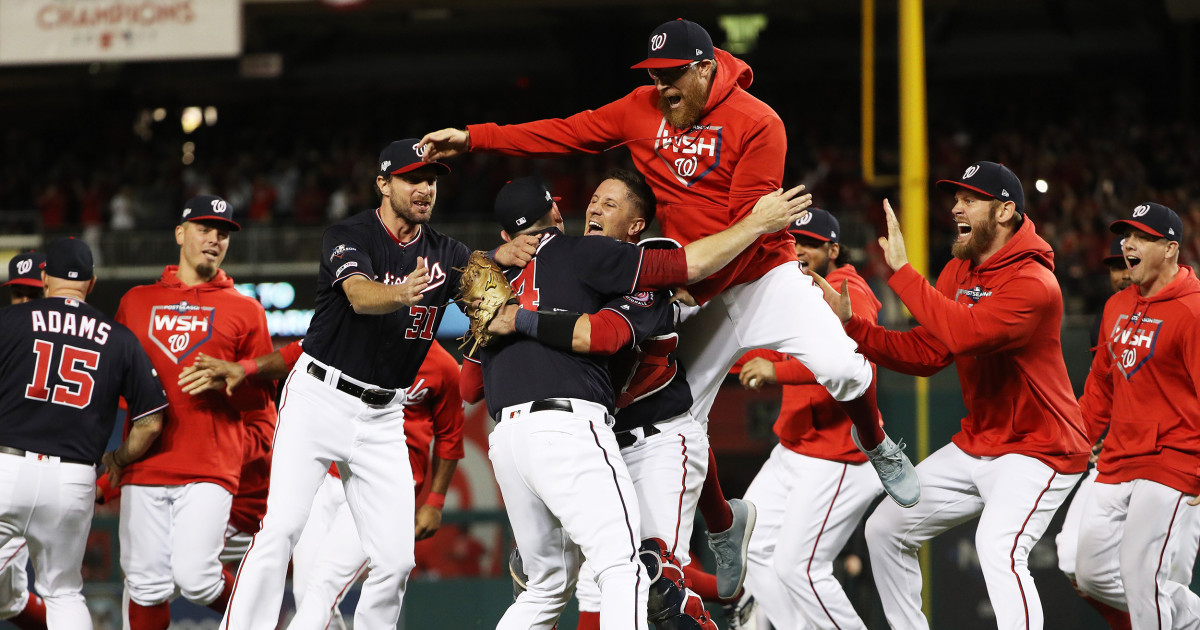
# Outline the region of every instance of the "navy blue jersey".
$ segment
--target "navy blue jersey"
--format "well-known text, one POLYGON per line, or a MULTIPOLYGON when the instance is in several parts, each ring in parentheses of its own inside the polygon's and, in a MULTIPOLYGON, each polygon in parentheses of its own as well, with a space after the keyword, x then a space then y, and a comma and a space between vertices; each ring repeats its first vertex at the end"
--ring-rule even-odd
POLYGON ((150 361, 136 337, 130 330, 78 299, 53 297, 16 305, 0 310, 0 369, 4 382, 0 389, 0 445, 82 461, 98 462, 113 430, 119 397, 125 397, 132 420, 166 408, 168 402, 150 361))
POLYGON ((327 229, 324 235, 315 312, 305 338, 304 349, 308 354, 358 380, 389 389, 402 389, 410 386, 429 349, 448 302, 457 297, 460 272, 454 270, 465 268, 470 255, 469 247, 422 224, 415 239, 407 243, 397 242, 375 210, 360 213, 327 229), (355 274, 386 284, 400 284, 415 269, 418 256, 428 258, 430 281, 419 304, 382 315, 356 314, 340 283, 355 274))
MULTIPOLYGON (((642 248, 609 238, 567 236, 552 228, 545 231, 533 260, 523 269, 511 269, 506 272, 523 308, 531 310, 595 313, 616 297, 629 293, 636 287, 642 260, 642 248)), ((614 394, 608 370, 608 357, 567 352, 548 347, 534 339, 518 335, 513 335, 480 350, 484 384, 489 413, 493 415, 504 407, 547 398, 577 398, 602 404, 613 410, 614 394)))
POLYGON ((622 349, 610 358, 610 371, 617 402, 615 431, 623 431, 660 422, 677 416, 689 410, 693 401, 683 366, 675 357, 678 341, 675 331, 676 305, 670 302, 670 293, 666 291, 642 292, 619 297, 604 307, 622 314, 633 325, 636 347, 622 349))

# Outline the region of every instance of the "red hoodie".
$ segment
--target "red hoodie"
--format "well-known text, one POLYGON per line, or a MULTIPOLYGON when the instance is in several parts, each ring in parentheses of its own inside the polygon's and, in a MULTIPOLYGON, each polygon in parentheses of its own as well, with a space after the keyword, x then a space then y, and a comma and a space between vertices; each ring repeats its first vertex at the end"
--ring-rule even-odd
POLYGON ((232 280, 221 270, 212 281, 189 287, 176 279, 177 266, 167 266, 157 284, 134 287, 122 299, 115 318, 137 335, 158 374, 171 405, 167 410, 162 433, 144 458, 125 468, 121 485, 180 485, 197 482, 212 482, 236 494, 243 458, 267 447, 259 430, 256 445, 247 449, 242 413, 248 426, 274 425, 275 409, 265 385, 246 381, 230 399, 223 391, 210 391, 198 396, 189 396, 176 384, 182 367, 192 364, 200 352, 219 359, 235 362, 273 352, 263 308, 258 302, 235 291, 232 280))
POLYGON ((947 264, 939 276, 936 289, 908 264, 892 276, 889 283, 920 325, 907 332, 890 332, 857 315, 846 324, 846 332, 859 343, 859 352, 882 367, 917 376, 930 376, 954 361, 968 412, 952 441, 965 452, 977 456, 997 456, 1014 453, 1035 457, 1062 474, 1083 473, 1090 450, 1078 404, 1075 400, 1062 355, 1060 332, 1063 309, 1061 290, 1053 272, 1053 250, 1037 233, 1027 217, 1009 242, 977 268, 969 261, 956 259, 947 264))
POLYGON ((1111 420, 1111 427, 1104 443, 1098 466, 1100 483, 1116 483, 1145 478, 1191 495, 1200 494, 1200 353, 1200 282, 1190 267, 1180 265, 1178 275, 1165 287, 1149 298, 1142 298, 1136 284, 1113 295, 1106 304, 1101 325, 1102 340, 1096 352, 1080 403, 1091 434, 1097 436, 1111 420))
MULTIPOLYGON (((776 381, 783 386, 781 412, 773 428, 782 445, 799 454, 833 461, 859 463, 867 461, 867 457, 854 445, 850 436, 850 420, 841 407, 803 364, 789 355, 763 349, 749 351, 737 363, 737 369, 751 358, 760 357, 772 361, 776 372, 776 381)), ((854 315, 875 324, 881 304, 865 281, 851 265, 844 265, 829 273, 826 279, 834 288, 840 288, 842 281, 847 281, 854 315)))
MULTIPOLYGON (((523 156, 542 157, 582 152, 595 153, 627 143, 634 162, 652 188, 657 198, 657 215, 664 235, 685 244, 725 229, 749 213, 760 197, 781 187, 786 151, 786 134, 781 120, 771 108, 745 91, 754 77, 748 64, 716 48, 717 72, 699 122, 689 130, 680 131, 667 124, 657 105, 658 93, 654 86, 641 86, 618 101, 565 118, 502 126, 491 123, 468 126, 471 150, 523 156)), ((752 281, 783 262, 796 260, 793 237, 783 231, 761 237, 721 271, 691 287, 691 294, 703 303, 731 285, 752 281)))

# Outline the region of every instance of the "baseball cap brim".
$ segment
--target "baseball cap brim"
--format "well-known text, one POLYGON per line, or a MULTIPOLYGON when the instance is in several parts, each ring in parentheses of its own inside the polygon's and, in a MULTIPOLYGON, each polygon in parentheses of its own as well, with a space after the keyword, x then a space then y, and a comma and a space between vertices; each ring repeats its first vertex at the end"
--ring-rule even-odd
POLYGON ((232 231, 239 231, 243 228, 238 223, 232 220, 214 216, 196 216, 198 217, 184 219, 185 221, 194 222, 211 222, 225 224, 232 231))
POLYGON ((0 287, 13 285, 28 286, 38 288, 42 288, 44 285, 40 280, 31 278, 16 278, 3 283, 0 287))
POLYGON ((1110 231, 1116 234, 1125 234, 1125 227, 1131 227, 1156 237, 1165 238, 1165 235, 1143 223, 1130 220, 1118 220, 1110 224, 1110 231))
POLYGON ((788 232, 794 235, 801 235, 825 242, 832 242, 831 238, 806 230, 794 229, 792 230, 788 230, 788 232))
POLYGON ((1123 262, 1125 260, 1123 256, 1115 255, 1109 255, 1102 259, 1102 263, 1106 265, 1115 263, 1119 261, 1123 262))
POLYGON ((936 187, 940 190, 950 193, 956 192, 958 188, 969 190, 981 194, 988 198, 995 199, 995 196, 983 190, 958 181, 950 180, 940 180, 936 182, 936 187))
POLYGON ((693 59, 650 58, 648 58, 630 67, 632 69, 661 68, 668 68, 677 67, 689 64, 697 60, 693 59))
POLYGON ((451 172, 451 169, 443 163, 434 161, 435 162, 415 162, 402 166, 399 168, 389 171, 390 174, 395 175, 410 172, 426 166, 434 166, 440 168, 443 174, 447 174, 451 172))

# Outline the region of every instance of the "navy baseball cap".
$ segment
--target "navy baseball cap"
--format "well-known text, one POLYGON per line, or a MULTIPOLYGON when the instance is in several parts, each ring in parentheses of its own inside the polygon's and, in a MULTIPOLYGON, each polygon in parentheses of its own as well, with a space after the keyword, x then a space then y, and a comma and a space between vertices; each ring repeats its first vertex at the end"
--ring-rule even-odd
POLYGON ((441 162, 423 162, 422 157, 427 149, 421 147, 419 138, 409 138, 392 142, 379 155, 379 175, 400 174, 412 171, 427 165, 436 166, 443 174, 450 173, 450 168, 441 162))
POLYGON ((1110 226, 1110 231, 1119 234, 1125 234, 1128 228, 1133 228, 1158 237, 1178 242, 1182 241, 1183 227, 1180 217, 1171 209, 1160 204, 1149 202, 1134 207, 1130 219, 1123 219, 1113 222, 1110 226))
POLYGON ((940 190, 953 194, 959 189, 967 189, 1004 202, 1011 201, 1015 202, 1017 214, 1025 215, 1025 199, 1020 181, 1010 169, 999 163, 984 161, 979 161, 967 168, 958 180, 939 180, 936 184, 940 190))
POLYGON ((1110 265, 1119 262, 1124 266, 1124 258, 1122 245, 1124 241, 1124 236, 1115 236, 1110 243, 1110 250, 1108 255, 1102 259, 1103 264, 1110 265))
POLYGON ((510 235, 514 235, 540 219, 550 211, 555 200, 540 178, 531 176, 515 179, 505 184, 497 195, 494 207, 495 217, 505 231, 510 235))
POLYGON ((679 18, 656 27, 649 36, 647 47, 647 58, 631 67, 636 69, 645 68, 667 68, 681 66, 696 61, 714 58, 714 49, 712 41, 707 31, 696 23, 679 18))
POLYGON ((43 287, 41 273, 46 265, 46 255, 31 250, 16 255, 9 261, 8 272, 9 280, 0 286, 20 285, 39 288, 43 287))
POLYGON ((73 281, 86 281, 92 279, 94 275, 94 268, 91 248, 83 241, 70 236, 56 241, 47 248, 45 269, 47 276, 73 281))
POLYGON ((211 195, 198 195, 187 201, 182 213, 181 222, 188 221, 215 221, 225 224, 230 231, 239 231, 242 227, 233 220, 233 206, 219 196, 211 195))
POLYGON ((840 223, 831 213, 823 209, 810 207, 807 212, 789 225, 787 231, 792 234, 805 236, 826 242, 839 243, 840 223))

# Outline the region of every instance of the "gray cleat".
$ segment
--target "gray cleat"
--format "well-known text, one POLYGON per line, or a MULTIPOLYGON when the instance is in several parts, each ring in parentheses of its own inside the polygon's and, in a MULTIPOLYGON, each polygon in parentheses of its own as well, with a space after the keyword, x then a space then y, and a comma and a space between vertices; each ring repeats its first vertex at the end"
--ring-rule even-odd
POLYGON ((723 606, 729 630, 757 630, 756 614, 758 605, 753 595, 744 591, 742 596, 736 603, 723 606))
POLYGON ((883 442, 868 452, 860 443, 856 427, 851 426, 851 433, 854 443, 858 449, 868 456, 870 462, 875 469, 887 494, 902 507, 908 508, 919 502, 921 494, 920 482, 914 466, 904 452, 904 442, 896 443, 885 435, 883 442))
POLYGON ((742 587, 747 571, 746 559, 747 549, 755 524, 757 512, 754 503, 738 499, 730 499, 728 503, 733 514, 733 525, 726 531, 709 535, 709 544, 715 555, 717 564, 715 573, 718 595, 724 599, 734 597, 742 587))

